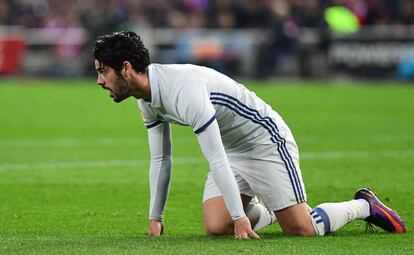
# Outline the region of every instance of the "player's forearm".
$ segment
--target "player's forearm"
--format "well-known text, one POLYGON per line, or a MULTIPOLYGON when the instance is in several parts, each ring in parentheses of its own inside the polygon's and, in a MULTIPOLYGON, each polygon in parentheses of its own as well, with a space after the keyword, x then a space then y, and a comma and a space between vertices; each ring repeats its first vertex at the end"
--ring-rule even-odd
POLYGON ((167 123, 163 123, 148 130, 148 137, 151 156, 150 175, 150 206, 149 215, 150 219, 163 219, 163 214, 168 196, 172 168, 171 145, 171 138, 170 125, 167 123))
POLYGON ((210 169, 214 179, 223 196, 226 205, 233 220, 239 219, 245 216, 238 187, 223 147, 218 127, 217 122, 213 122, 208 128, 198 135, 198 139, 202 150, 209 163, 210 169))
POLYGON ((163 214, 168 196, 171 176, 171 167, 172 161, 171 156, 167 156, 157 160, 151 160, 150 175, 150 210, 149 215, 150 219, 157 219, 159 220, 163 218, 163 214))
POLYGON ((223 196, 226 205, 228 209, 233 220, 239 219, 245 216, 240 196, 240 193, 235 179, 228 162, 227 159, 220 162, 217 162, 213 164, 210 164, 210 168, 214 179, 223 196))

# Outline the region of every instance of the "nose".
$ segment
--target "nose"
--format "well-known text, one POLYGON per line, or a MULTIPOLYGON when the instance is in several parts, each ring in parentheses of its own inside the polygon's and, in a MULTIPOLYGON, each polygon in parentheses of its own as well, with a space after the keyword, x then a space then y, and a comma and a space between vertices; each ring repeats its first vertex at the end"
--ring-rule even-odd
POLYGON ((98 82, 96 83, 102 86, 104 85, 104 80, 99 76, 101 75, 98 75, 97 80, 96 82, 98 82))

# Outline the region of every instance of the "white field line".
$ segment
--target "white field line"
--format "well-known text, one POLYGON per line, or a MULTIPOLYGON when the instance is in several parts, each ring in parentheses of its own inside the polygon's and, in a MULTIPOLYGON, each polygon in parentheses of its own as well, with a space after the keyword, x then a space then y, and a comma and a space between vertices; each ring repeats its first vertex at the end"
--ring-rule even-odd
POLYGON ((129 139, 125 138, 116 139, 112 138, 103 138, 90 140, 86 139, 68 138, 63 138, 59 139, 20 139, 0 140, 0 148, 40 148, 47 147, 45 148, 54 147, 69 147, 92 146, 94 145, 99 146, 111 146, 119 144, 128 145, 138 145, 142 142, 147 142, 146 137, 145 139, 139 138, 133 138, 129 139))
MULTIPOLYGON (((58 162, 49 162, 37 163, 39 162, 31 163, 0 163, 0 171, 11 170, 19 170, 42 169, 68 169, 91 168, 96 168, 119 167, 134 167, 149 164, 149 160, 99 160, 97 161, 80 161, 58 162)), ((179 164, 198 163, 202 162, 202 158, 192 157, 186 158, 178 158, 174 159, 174 164, 179 164)))
MULTIPOLYGON (((131 145, 139 146, 143 144, 147 144, 147 140, 146 136, 144 137, 136 136, 138 137, 124 137, 120 138, 106 137, 92 139, 84 138, 70 138, 72 137, 64 138, 42 139, 0 139, 0 149, 25 148, 52 148, 89 146, 113 146, 118 145, 127 146, 131 145)), ((372 135, 353 135, 353 139, 359 139, 368 142, 380 143, 403 142, 414 140, 414 135, 410 134, 376 134, 372 135)), ((300 143, 309 143, 320 142, 320 139, 318 135, 308 135, 296 140, 300 143)), ((330 142, 340 141, 344 140, 344 136, 330 135, 325 135, 326 140, 330 142)), ((174 142, 174 144, 179 144, 183 143, 187 144, 189 140, 197 140, 192 137, 182 137, 174 142)))
MULTIPOLYGON (((51 162, 19 163, 0 163, 0 171, 16 170, 47 169, 56 169, 54 170, 62 169, 97 168, 120 167, 136 167, 150 164, 148 160, 99 160, 97 161, 82 161, 60 162, 51 162)), ((342 151, 320 152, 307 152, 301 153, 300 158, 302 160, 326 159, 351 158, 367 158, 375 156, 398 158, 414 157, 414 150, 404 151, 396 151, 342 151)), ((200 157, 179 157, 173 159, 173 165, 192 164, 196 164, 206 162, 204 158, 200 157)))
MULTIPOLYGON (((119 138, 100 138, 96 139, 68 138, 46 139, 0 139, 0 149, 10 149, 39 148, 66 148, 88 146, 86 147, 101 146, 140 146, 144 144, 147 145, 147 136, 143 137, 119 138)), ((179 140, 174 142, 174 144, 179 143, 183 143, 187 144, 189 140, 184 137, 179 140)), ((194 142, 197 139, 193 138, 194 142)))
POLYGON ((386 151, 342 151, 320 152, 308 152, 300 153, 300 160, 326 159, 349 158, 366 158, 376 156, 389 157, 393 158, 394 157, 399 158, 414 157, 414 150, 406 150, 402 151, 396 150, 388 150, 386 151))

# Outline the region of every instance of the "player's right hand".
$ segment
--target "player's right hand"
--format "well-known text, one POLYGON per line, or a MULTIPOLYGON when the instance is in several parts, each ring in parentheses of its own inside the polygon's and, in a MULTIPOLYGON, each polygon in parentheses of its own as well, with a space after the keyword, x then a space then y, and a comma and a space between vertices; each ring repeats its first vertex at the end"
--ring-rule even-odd
POLYGON ((252 230, 251 225, 249 220, 246 216, 242 218, 234 221, 234 231, 235 239, 248 239, 252 238, 256 239, 260 239, 260 237, 252 230))
POLYGON ((164 229, 164 225, 162 220, 154 220, 154 219, 149 221, 148 230, 148 235, 151 236, 158 236, 162 235, 164 229))

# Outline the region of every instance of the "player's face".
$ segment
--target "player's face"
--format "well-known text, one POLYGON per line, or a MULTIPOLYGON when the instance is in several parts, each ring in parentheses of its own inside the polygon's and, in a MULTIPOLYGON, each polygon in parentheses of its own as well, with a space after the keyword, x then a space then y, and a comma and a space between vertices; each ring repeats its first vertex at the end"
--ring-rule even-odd
POLYGON ((114 101, 118 103, 129 97, 130 86, 126 79, 119 73, 112 68, 104 65, 100 61, 95 60, 95 68, 98 74, 97 82, 102 88, 110 91, 109 96, 113 98, 114 101))

